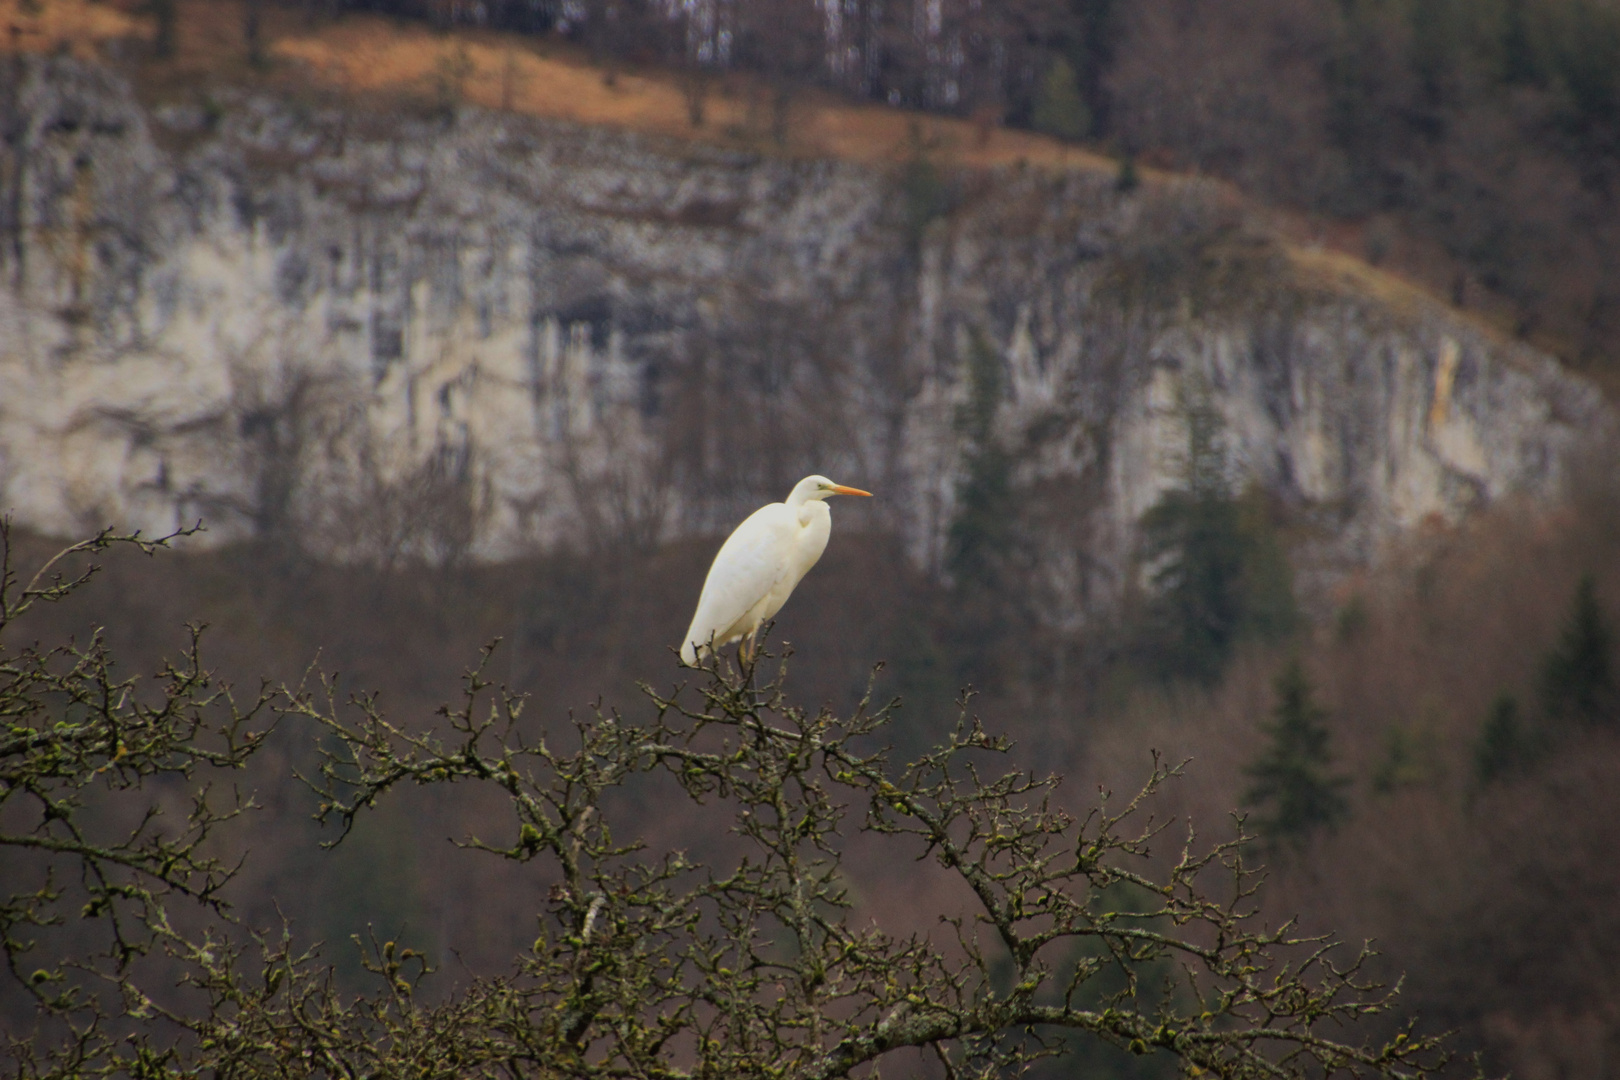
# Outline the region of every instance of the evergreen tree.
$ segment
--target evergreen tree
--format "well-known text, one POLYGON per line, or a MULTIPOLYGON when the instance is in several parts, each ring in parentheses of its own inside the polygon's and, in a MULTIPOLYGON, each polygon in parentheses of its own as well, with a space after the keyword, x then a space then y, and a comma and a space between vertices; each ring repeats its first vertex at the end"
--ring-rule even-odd
POLYGON ((155 56, 161 59, 173 58, 176 50, 177 28, 177 0, 149 0, 146 9, 154 18, 155 22, 153 41, 153 51, 155 56))
POLYGON ((1244 797, 1244 804, 1261 812, 1254 823, 1260 834, 1276 844, 1285 841, 1301 844, 1318 828, 1333 828, 1348 815, 1348 805, 1342 791, 1350 780, 1331 772, 1330 733, 1324 722, 1328 713, 1312 701, 1312 687, 1297 657, 1284 668, 1274 683, 1277 699, 1272 722, 1263 726, 1270 742, 1259 758, 1244 770, 1254 781, 1244 797))
POLYGON ((268 66, 268 58, 264 50, 264 36, 262 30, 263 0, 246 0, 243 9, 243 34, 248 56, 249 64, 256 69, 263 69, 268 66))
POLYGON ((1428 781, 1432 773, 1433 750, 1431 732, 1423 727, 1411 727, 1398 725, 1390 727, 1386 733, 1383 759, 1370 777, 1373 792, 1386 795, 1404 788, 1421 785, 1428 781))
POLYGON ((1150 660, 1162 677, 1181 676, 1212 684, 1225 668, 1242 613, 1238 585, 1244 563, 1236 509, 1227 486, 1220 417, 1199 394, 1187 407, 1188 445, 1184 487, 1169 492, 1143 516, 1142 525, 1146 559, 1158 565, 1151 579, 1157 593, 1148 610, 1150 660))
POLYGON ((1464 13, 1454 0, 1411 0, 1406 12, 1410 33, 1408 48, 1411 61, 1428 97, 1437 102, 1445 92, 1445 85, 1459 62, 1458 52, 1463 42, 1464 13))
POLYGON ((919 132, 914 129, 912 133, 912 153, 898 177, 903 213, 902 226, 908 247, 914 255, 920 247, 929 226, 936 220, 948 213, 951 207, 951 189, 944 174, 928 155, 919 132))
POLYGON ((1620 709, 1611 660, 1613 637, 1597 597, 1595 578, 1588 573, 1578 584, 1571 610, 1558 643, 1543 661, 1540 684, 1543 707, 1548 717, 1555 720, 1571 720, 1588 723, 1614 722, 1620 709))
POLYGON ((1564 123, 1579 139, 1582 155, 1594 159, 1611 158, 1620 152, 1620 40, 1620 7, 1600 0, 1575 0, 1548 8, 1556 44, 1550 51, 1553 71, 1565 98, 1564 123))
POLYGON ((1526 8, 1526 0, 1506 0, 1502 17, 1500 78, 1508 84, 1533 84, 1542 81, 1542 73, 1532 40, 1526 8))
POLYGON ((1134 154, 1127 151, 1121 156, 1116 181, 1116 189, 1122 193, 1126 193, 1136 190, 1140 185, 1140 179, 1134 154))
POLYGON ((968 362, 969 398, 957 416, 957 426, 964 439, 964 474, 957 487, 958 512, 947 533, 946 566, 959 589, 997 589, 1001 584, 1001 555, 1008 543, 1012 517, 1011 458, 994 437, 994 419, 1004 392, 1001 356, 977 331, 970 337, 968 362))
POLYGON ((1073 66, 1060 55, 1054 58, 1037 92, 1031 119, 1035 129, 1043 133, 1070 140, 1080 139, 1090 131, 1092 124, 1090 112, 1081 94, 1080 85, 1073 66))
POLYGON ((1481 787, 1522 770, 1533 760, 1537 747, 1532 733, 1520 718, 1518 701, 1512 694, 1502 693, 1494 702, 1474 746, 1473 755, 1474 772, 1477 785, 1481 787))
POLYGON ((967 369, 970 396, 957 415, 957 426, 964 443, 963 474, 956 487, 957 511, 946 533, 945 567, 953 581, 951 614, 942 634, 955 676, 953 685, 995 686, 1000 678, 1000 654, 994 645, 1017 640, 1023 619, 1015 599, 1021 592, 1009 571, 1015 569, 1017 506, 1013 496, 1013 456, 995 436, 994 420, 1004 393, 1002 358, 977 330, 970 336, 967 369))
POLYGON ((1087 106, 1091 134, 1106 134, 1109 122, 1106 77, 1113 65, 1118 44, 1124 36, 1127 23, 1124 4, 1118 0, 1068 0, 1077 33, 1065 44, 1066 55, 1070 57, 1080 85, 1080 93, 1087 106))
POLYGON ((1228 482, 1221 418, 1196 387, 1186 405, 1188 440, 1184 487, 1168 492, 1142 519, 1145 560, 1155 568, 1151 578, 1155 593, 1148 606, 1139 652, 1160 678, 1187 678, 1210 685, 1221 676, 1237 642, 1247 637, 1273 641, 1285 639, 1296 621, 1288 559, 1272 534, 1265 506, 1254 499, 1235 499, 1228 482))

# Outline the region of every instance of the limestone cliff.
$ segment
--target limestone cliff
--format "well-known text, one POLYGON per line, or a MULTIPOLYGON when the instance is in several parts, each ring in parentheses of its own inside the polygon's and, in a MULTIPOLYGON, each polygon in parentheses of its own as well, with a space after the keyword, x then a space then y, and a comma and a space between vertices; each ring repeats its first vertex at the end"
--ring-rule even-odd
POLYGON ((1323 524, 1318 546, 1355 561, 1432 515, 1450 520, 1510 492, 1552 496, 1581 441, 1614 425, 1598 393, 1543 358, 1366 269, 1288 250, 1245 226, 1238 208, 1207 184, 1168 181, 1121 193, 1111 175, 1013 170, 959 176, 921 164, 903 176, 837 162, 787 160, 469 111, 453 117, 329 110, 251 95, 145 109, 109 70, 64 59, 15 61, 0 81, 0 505, 26 526, 67 535, 113 521, 159 531, 201 515, 213 542, 278 530, 332 558, 501 556, 564 544, 663 539, 720 528, 813 470, 880 493, 870 520, 901 533, 920 562, 937 565, 956 494, 972 357, 993 358, 996 439, 1015 463, 1025 529, 1058 622, 1072 625, 1119 593, 1140 513, 1179 478, 1189 394, 1219 411, 1234 479, 1257 481, 1323 524))

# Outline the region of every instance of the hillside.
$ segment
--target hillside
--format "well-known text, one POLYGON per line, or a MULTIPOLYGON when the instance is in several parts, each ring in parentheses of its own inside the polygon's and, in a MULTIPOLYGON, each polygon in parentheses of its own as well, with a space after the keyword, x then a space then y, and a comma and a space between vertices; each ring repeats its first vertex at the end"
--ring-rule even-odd
POLYGON ((263 11, 263 62, 252 64, 242 38, 243 5, 184 0, 177 6, 175 52, 162 60, 149 55, 153 22, 136 7, 84 0, 51 0, 30 10, 26 0, 2 0, 0 19, 13 29, 9 50, 44 54, 66 48, 84 59, 101 55, 108 46, 136 62, 128 69, 139 92, 155 101, 186 97, 199 102, 214 87, 267 90, 317 100, 322 94, 372 106, 429 108, 466 104, 529 116, 683 139, 786 157, 829 158, 880 165, 905 161, 919 142, 963 166, 1026 164, 1113 173, 1118 162, 1038 134, 909 110, 863 105, 817 91, 798 91, 788 105, 786 123, 778 123, 770 85, 746 75, 715 76, 704 83, 701 124, 692 123, 691 93, 674 72, 654 66, 593 63, 587 51, 566 42, 463 29, 448 34, 421 24, 356 13, 334 20, 310 20, 291 7, 271 6, 263 11))

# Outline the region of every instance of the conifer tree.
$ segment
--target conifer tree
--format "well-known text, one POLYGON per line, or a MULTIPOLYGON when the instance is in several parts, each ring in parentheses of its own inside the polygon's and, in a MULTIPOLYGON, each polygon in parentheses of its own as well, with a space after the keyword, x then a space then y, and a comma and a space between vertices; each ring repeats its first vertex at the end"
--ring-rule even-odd
POLYGON ((1502 13, 1501 44, 1501 81, 1511 84, 1531 84, 1541 81, 1542 74, 1531 35, 1530 22, 1526 9, 1526 0, 1506 0, 1502 13))
POLYGON ((1150 668, 1163 679, 1185 678, 1208 685, 1219 680, 1238 642, 1247 638, 1278 642, 1293 630, 1295 614, 1290 567, 1273 533, 1263 505, 1233 496, 1223 437, 1224 421, 1209 399, 1209 390, 1196 379, 1182 390, 1188 437, 1182 486, 1165 493, 1141 520, 1144 561, 1154 568, 1151 578, 1155 591, 1148 604, 1140 649, 1150 668))
POLYGON ((1274 843, 1285 841, 1301 844, 1319 828, 1336 826, 1348 815, 1348 805, 1341 791, 1350 781, 1331 772, 1330 733, 1324 722, 1328 713, 1313 702, 1311 685, 1297 657, 1284 668, 1274 683, 1277 699, 1272 722, 1263 727, 1270 741, 1260 757, 1245 770, 1254 781, 1244 797, 1244 805, 1255 807, 1261 813, 1254 823, 1260 834, 1274 843))
POLYGON ((1140 186, 1140 179, 1134 154, 1128 151, 1121 155, 1116 181, 1116 189, 1123 193, 1132 192, 1140 186))
POLYGON ((1080 85, 1073 66, 1060 55, 1053 60, 1037 92, 1031 119, 1036 130, 1067 140, 1076 140, 1087 134, 1093 124, 1090 112, 1081 95, 1080 85))
POLYGON ((953 613, 942 631, 953 657, 954 685, 994 686, 1000 674, 996 652, 985 643, 1015 639, 1020 616, 1009 581, 1017 540, 1016 502, 1012 484, 1013 455, 999 443, 995 433, 995 416, 1004 392, 1002 358, 981 333, 970 336, 967 369, 970 393, 956 420, 964 442, 963 475, 957 487, 957 513, 946 534, 945 565, 953 581, 953 613))
POLYGON ((1007 547, 1012 517, 1011 456, 997 442, 994 430, 996 413, 1004 392, 1002 359, 981 333, 970 336, 967 369, 970 393, 956 420, 964 441, 964 475, 957 487, 959 510, 947 533, 946 566, 959 588, 1001 589, 999 554, 1007 547))
POLYGON ((1540 685, 1543 706, 1548 718, 1589 723, 1615 722, 1620 706, 1611 661, 1613 637, 1597 597, 1595 577, 1589 573, 1581 579, 1559 642, 1543 661, 1540 685))
POLYGON ((1536 748, 1534 736, 1519 717, 1519 699, 1510 694, 1500 694, 1491 705, 1491 710, 1479 732, 1479 737, 1474 743, 1474 779, 1481 787, 1523 769, 1535 755, 1536 748))

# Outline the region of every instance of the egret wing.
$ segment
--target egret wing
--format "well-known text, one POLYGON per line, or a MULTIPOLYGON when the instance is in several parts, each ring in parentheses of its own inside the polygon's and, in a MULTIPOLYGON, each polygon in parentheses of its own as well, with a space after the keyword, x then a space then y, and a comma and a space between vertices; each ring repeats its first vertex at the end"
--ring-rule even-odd
POLYGON ((781 504, 771 504, 755 512, 736 529, 721 547, 706 578, 695 615, 683 645, 706 646, 712 636, 717 646, 727 643, 729 631, 768 596, 779 579, 788 572, 794 537, 781 519, 787 508, 781 504))

